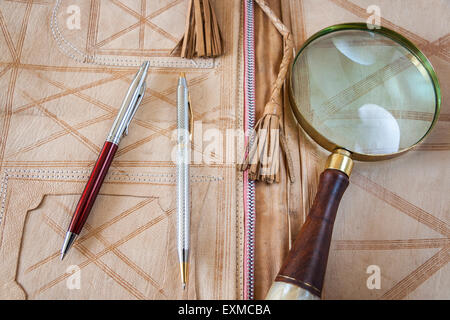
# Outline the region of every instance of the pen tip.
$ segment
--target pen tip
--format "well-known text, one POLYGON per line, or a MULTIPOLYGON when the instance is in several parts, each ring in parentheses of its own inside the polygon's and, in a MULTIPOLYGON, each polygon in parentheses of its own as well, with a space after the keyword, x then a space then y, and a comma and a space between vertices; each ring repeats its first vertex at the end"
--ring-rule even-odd
POLYGON ((77 234, 71 232, 67 232, 63 246, 61 250, 61 255, 60 257, 61 261, 62 261, 70 248, 75 240, 75 239, 77 236, 77 234))
POLYGON ((184 290, 185 290, 187 282, 188 282, 188 263, 186 262, 181 262, 180 265, 181 277, 181 281, 183 289, 184 290))

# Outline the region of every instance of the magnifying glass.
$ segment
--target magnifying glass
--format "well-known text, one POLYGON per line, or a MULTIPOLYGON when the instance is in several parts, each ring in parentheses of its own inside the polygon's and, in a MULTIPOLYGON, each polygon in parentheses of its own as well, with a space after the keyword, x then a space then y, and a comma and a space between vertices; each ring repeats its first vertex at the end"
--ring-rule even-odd
POLYGON ((396 157, 413 148, 429 134, 437 121, 441 102, 440 86, 435 72, 429 60, 409 41, 394 31, 384 28, 370 30, 366 24, 353 23, 332 26, 317 33, 306 42, 294 60, 290 77, 290 99, 294 115, 307 134, 320 145, 332 153, 327 160, 325 171, 321 174, 318 191, 308 216, 268 294, 265 299, 319 299, 321 295, 334 222, 340 201, 349 183, 349 179, 353 166, 353 160, 366 161, 377 161, 396 157))

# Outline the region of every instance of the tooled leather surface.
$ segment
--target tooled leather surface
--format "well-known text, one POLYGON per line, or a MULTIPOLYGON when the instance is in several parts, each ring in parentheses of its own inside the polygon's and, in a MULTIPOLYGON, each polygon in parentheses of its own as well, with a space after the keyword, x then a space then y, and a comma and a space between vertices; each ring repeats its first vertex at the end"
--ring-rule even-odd
MULTIPOLYGON (((54 40, 49 25, 54 1, 0 1, 0 132, 1 189, 0 252, 0 297, 12 299, 176 299, 182 298, 233 299, 239 296, 236 223, 242 206, 237 206, 237 172, 234 166, 222 163, 219 155, 205 150, 207 144, 196 144, 193 153, 213 162, 197 161, 192 167, 192 222, 190 283, 185 293, 181 288, 176 250, 175 183, 175 166, 170 157, 174 143, 171 139, 172 130, 176 127, 176 88, 179 71, 168 54, 184 28, 185 3, 181 1, 66 1, 60 11, 60 27, 65 29, 68 4, 79 5, 82 29, 64 30, 67 39, 77 39, 76 46, 92 54, 122 58, 132 56, 140 60, 158 58, 166 61, 167 68, 152 68, 147 80, 148 87, 143 102, 130 127, 129 134, 123 139, 92 211, 79 238, 63 262, 59 261, 59 253, 70 218, 134 73, 136 67, 121 67, 79 63, 66 55, 54 40), (79 290, 76 279, 80 275, 79 290)), ((242 111, 239 102, 239 55, 240 1, 213 1, 223 32, 226 54, 215 61, 212 68, 184 67, 190 87, 195 120, 203 122, 203 132, 214 127, 224 133, 226 129, 239 129, 242 111)))

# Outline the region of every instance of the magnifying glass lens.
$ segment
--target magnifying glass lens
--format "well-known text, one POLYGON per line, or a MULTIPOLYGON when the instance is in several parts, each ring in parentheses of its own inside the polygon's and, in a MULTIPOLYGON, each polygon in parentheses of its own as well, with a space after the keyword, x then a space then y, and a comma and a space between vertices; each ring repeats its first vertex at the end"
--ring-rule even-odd
POLYGON ((342 30, 329 33, 315 39, 300 52, 294 63, 292 71, 292 94, 297 110, 306 122, 322 136, 336 145, 346 149, 352 153, 370 155, 381 155, 398 153, 418 143, 429 131, 433 123, 437 107, 435 88, 433 80, 427 70, 410 50, 385 35, 367 30, 342 30))

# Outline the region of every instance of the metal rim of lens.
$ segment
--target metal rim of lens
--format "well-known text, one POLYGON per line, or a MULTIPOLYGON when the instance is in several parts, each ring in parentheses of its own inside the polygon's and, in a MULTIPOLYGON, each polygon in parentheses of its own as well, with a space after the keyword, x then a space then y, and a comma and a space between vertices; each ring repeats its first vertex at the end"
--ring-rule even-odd
POLYGON ((294 67, 297 60, 308 45, 315 40, 323 36, 334 32, 346 30, 358 30, 377 33, 389 38, 400 45, 414 55, 426 70, 433 84, 436 102, 434 118, 429 128, 422 138, 417 142, 409 147, 395 153, 387 154, 368 154, 360 153, 348 150, 351 154, 352 159, 360 161, 374 161, 390 159, 408 152, 422 142, 430 133, 436 124, 439 117, 441 102, 441 91, 439 81, 435 71, 431 63, 425 55, 410 41, 396 32, 386 28, 377 26, 373 29, 369 29, 367 24, 363 23, 347 23, 330 26, 324 29, 311 36, 303 45, 296 55, 291 68, 289 78, 289 98, 294 115, 299 123, 312 139, 322 147, 331 152, 337 149, 346 149, 336 144, 317 131, 302 115, 295 101, 294 97, 292 81, 294 72, 294 67))

